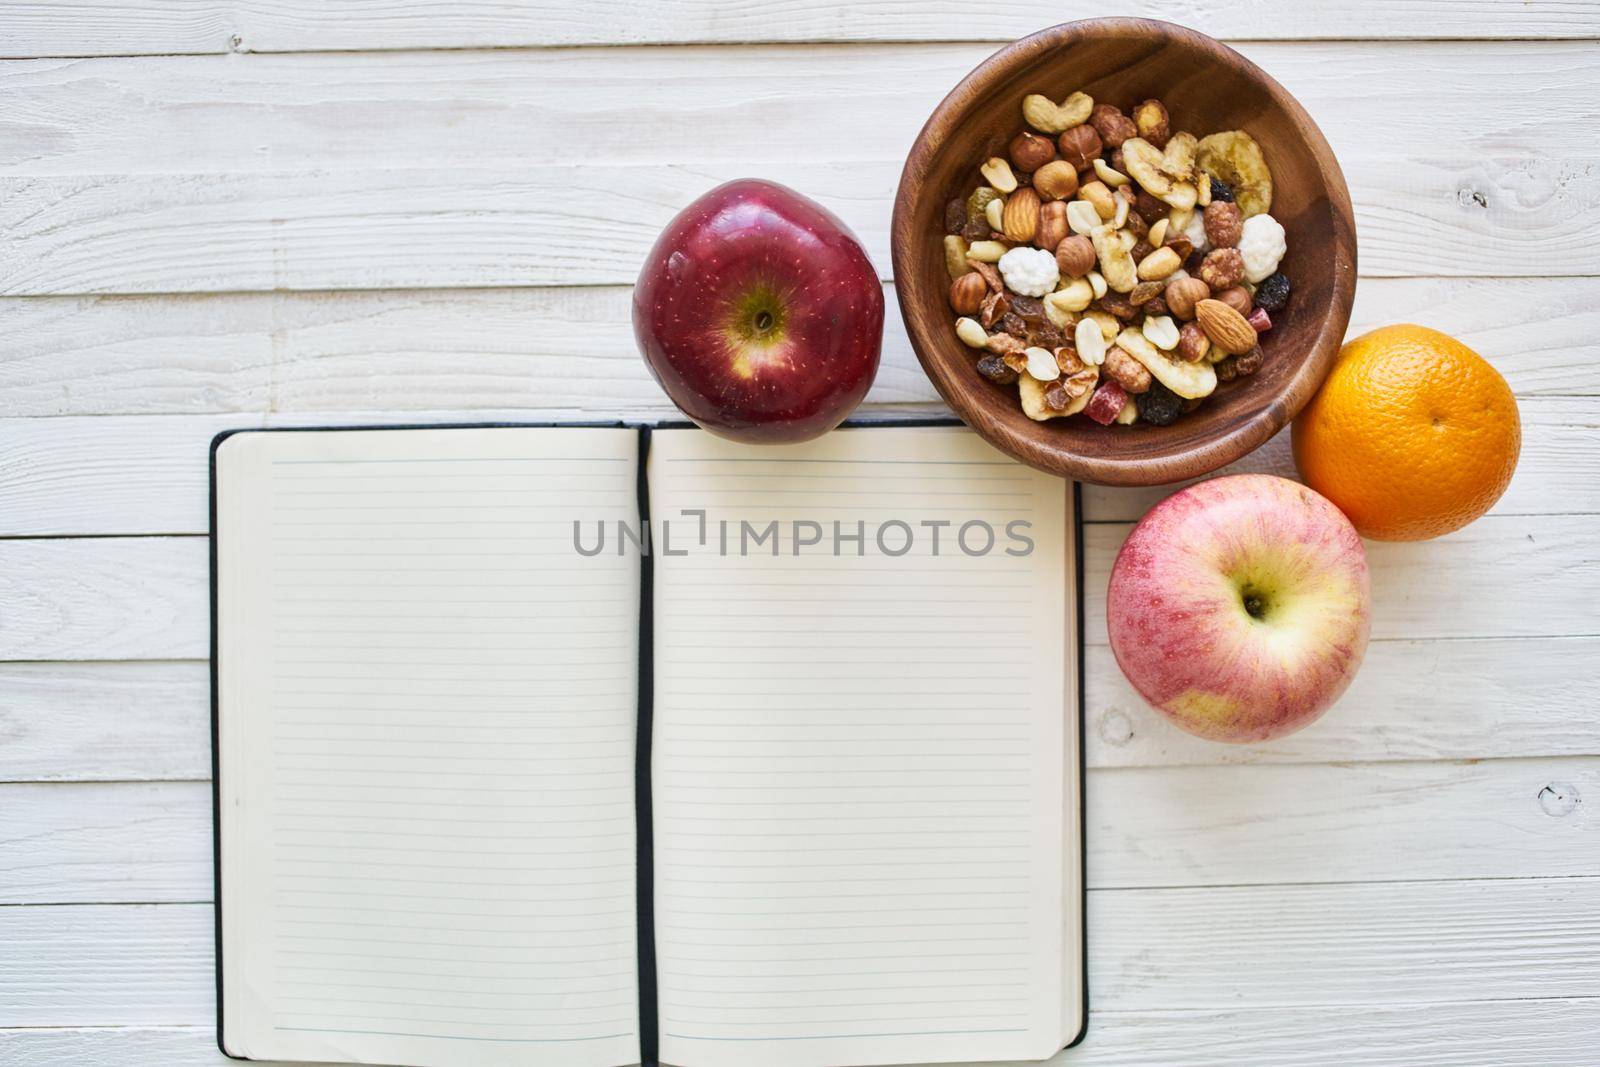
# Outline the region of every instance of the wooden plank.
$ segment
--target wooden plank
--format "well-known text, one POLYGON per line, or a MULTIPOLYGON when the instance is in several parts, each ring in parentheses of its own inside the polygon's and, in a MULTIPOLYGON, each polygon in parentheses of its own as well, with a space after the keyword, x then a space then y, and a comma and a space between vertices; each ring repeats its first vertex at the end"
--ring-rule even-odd
MULTIPOLYGON (((1541 514, 1557 512, 1600 513, 1600 407, 1588 398, 1524 398, 1519 401, 1523 440, 1517 472, 1506 492, 1490 513, 1504 516, 1541 514)), ((1124 490, 1085 486, 1083 510, 1088 521, 1137 521, 1150 507, 1179 489, 1202 479, 1195 479, 1178 485, 1124 490)), ((1298 478, 1290 447, 1290 431, 1285 430, 1254 452, 1209 477, 1241 473, 1263 473, 1298 478)))
POLYGON ((195 662, 127 662, 119 663, 0 663, 0 782, 201 779, 209 778, 209 676, 207 664, 195 662))
MULTIPOLYGON (((664 7, 630 0, 600 0, 577 7, 554 0, 531 3, 490 0, 445 5, 414 1, 387 7, 380 17, 358 0, 274 2, 263 0, 171 0, 161 3, 120 0, 79 0, 42 7, 16 2, 0 5, 7 32, 0 40, 0 57, 177 54, 330 50, 545 47, 559 45, 785 41, 1000 41, 1032 33, 1050 17, 1026 0, 1001 0, 977 10, 880 0, 839 6, 815 0, 774 8, 699 0, 664 7)), ((1245 6, 1208 0, 1182 9, 1185 22, 1234 40, 1341 38, 1576 38, 1600 36, 1600 22, 1588 6, 1531 0, 1512 11, 1501 3, 1400 0, 1385 5, 1381 17, 1364 18, 1346 2, 1277 0, 1245 6)), ((1154 0, 1136 0, 1118 11, 1136 17, 1171 18, 1171 5, 1154 0)))
MULTIPOLYGON (((518 407, 613 417, 622 412, 654 417, 673 410, 637 356, 630 323, 628 288, 594 288, 240 293, 198 295, 0 298, 0 415, 405 411, 518 407)), ((1496 363, 1520 396, 1600 395, 1600 310, 1585 279, 1368 279, 1359 285, 1350 333, 1397 321, 1419 321, 1449 331, 1496 363)), ((891 287, 887 287, 883 361, 869 404, 933 403, 938 399, 910 348, 891 287)))
MULTIPOLYGON (((512 168, 423 168, 262 173, 106 174, 0 178, 0 225, 9 237, 0 259, 0 295, 627 284, 659 232, 678 210, 714 184, 745 175, 794 182, 792 163, 719 163, 612 167, 540 165, 512 168)), ((1442 275, 1569 276, 1600 273, 1600 248, 1584 237, 1600 223, 1600 162, 1543 157, 1502 159, 1473 156, 1428 160, 1398 156, 1348 159, 1345 164, 1363 240, 1361 267, 1370 276, 1442 275)), ((798 184, 839 214, 859 235, 883 277, 889 270, 888 220, 900 167, 899 161, 811 164, 798 184)))
POLYGON ((1316 724, 1286 738, 1247 745, 1229 745, 1203 741, 1178 729, 1146 705, 1125 679, 1106 645, 1086 649, 1086 752, 1091 768, 1238 763, 1286 764, 1334 761, 1437 760, 1472 759, 1488 753, 1501 757, 1593 754, 1597 749, 1593 708, 1600 705, 1600 672, 1579 665, 1600 662, 1600 637, 1521 640, 1389 641, 1373 643, 1351 688, 1316 724))
MULTIPOLYGON (((631 409, 617 403, 590 411, 539 407, 466 413, 406 411, 260 415, 85 417, 0 419, 0 536, 190 534, 207 532, 207 461, 209 440, 223 429, 263 425, 345 425, 500 418, 523 421, 541 418, 618 417, 656 418, 672 414, 663 399, 631 409)), ((1600 398, 1531 398, 1521 400, 1524 443, 1518 474, 1493 515, 1600 514, 1600 398)), ((1174 488, 1136 489, 1084 488, 1085 517, 1090 521, 1134 521, 1174 488)), ((1261 449, 1218 473, 1262 472, 1295 478, 1287 430, 1261 449)))
MULTIPOLYGON (((741 170, 748 161, 782 161, 784 180, 818 196, 809 165, 870 159, 900 163, 933 107, 992 49, 989 44, 597 49, 464 52, 350 53, 0 63, 7 108, 0 118, 0 174, 215 173, 385 169, 398 167, 523 168, 557 163, 591 167, 716 161, 741 170)), ((1315 118, 1341 159, 1592 159, 1592 87, 1600 76, 1600 56, 1586 43, 1341 43, 1259 44, 1243 50, 1283 83, 1315 118), (1507 100, 1537 99, 1506 122, 1507 100)), ((1537 198, 1541 191, 1524 176, 1503 193, 1513 202, 1537 198)), ((1494 209, 1493 188, 1458 190, 1465 209, 1479 190, 1494 209)), ((1457 258, 1482 258, 1481 246, 1453 248, 1457 258)), ((1551 234, 1571 233, 1560 218, 1546 218, 1551 234)), ((592 183, 584 179, 562 191, 561 200, 592 183)), ((648 174, 629 185, 631 195, 649 186, 648 174)))
POLYGON ((193 659, 208 656, 208 581, 207 540, 201 536, 180 538, 35 540, 0 540, 0 660, 89 659, 193 659))
MULTIPOLYGON (((1280 764, 1472 759, 1490 751, 1501 757, 1579 756, 1596 751, 1592 709, 1600 699, 1600 674, 1574 670, 1573 665, 1600 661, 1600 638, 1548 638, 1531 640, 1403 641, 1374 643, 1353 686, 1336 708, 1311 727, 1282 740, 1245 746, 1208 743, 1181 732, 1145 706, 1122 677, 1107 647, 1087 649, 1087 758, 1092 768, 1243 763, 1280 764), (1459 680, 1442 691, 1439 678, 1459 680)), ((202 781, 209 776, 208 671, 202 662, 6 663, 0 670, 0 781, 202 781)))
POLYGON ((1090 901, 1090 999, 1104 1008, 1146 1010, 1181 1008, 1309 1006, 1347 1002, 1383 1006, 1456 1000, 1600 995, 1600 976, 1591 965, 1600 940, 1600 881, 1593 879, 1520 879, 1504 881, 1318 886, 1271 886, 1194 890, 1091 893, 1090 901), (1518 919, 1543 910, 1565 917, 1565 925, 1518 919))
MULTIPOLYGON (((1593 518, 1578 516, 1490 516, 1455 533, 1432 541, 1408 543, 1366 542, 1373 594, 1372 637, 1376 641, 1399 640, 1595 635, 1594 603, 1600 598, 1600 568, 1593 566, 1595 538, 1593 518)), ((1111 565, 1132 524, 1091 524, 1085 527, 1085 581, 1086 641, 1106 645, 1105 600, 1111 565)))
MULTIPOLYGON (((1229 887, 1204 890, 1134 890, 1090 892, 1090 997, 1112 1030, 1128 1012, 1279 1010, 1337 1009, 1321 1021, 1313 1047, 1328 1047, 1350 1007, 1421 1014, 1430 1006, 1454 1001, 1521 1002, 1521 998, 1600 998, 1600 978, 1588 963, 1600 949, 1600 879, 1528 879, 1469 882, 1356 885, 1229 887)), ((207 905, 93 906, 0 908, 0 941, 10 949, 0 959, 0 1026, 32 1027, 208 1025, 212 1019, 211 908, 207 905)), ((1286 1026, 1269 1027, 1287 1044, 1286 1026)))
MULTIPOLYGON (((1600 875, 1600 852, 1585 845, 1600 827, 1600 816, 1581 797, 1600 795, 1600 756, 1477 761, 1095 769, 1088 775, 1089 885, 1097 889, 1250 885, 1305 881, 1345 881, 1600 875)), ((209 787, 204 782, 0 784, 0 809, 8 813, 0 841, 29 845, 0 850, 0 904, 206 901, 211 898, 209 787)))
POLYGON ((1585 845, 1600 824, 1577 798, 1600 789, 1600 757, 1556 759, 1333 765, 1134 768, 1091 771, 1086 809, 1089 849, 1089 885, 1098 888, 1223 885, 1305 881, 1383 881, 1393 879, 1483 878, 1600 873, 1600 855, 1585 845), (1580 861, 1569 855, 1577 850, 1593 853, 1580 861))
POLYGON ((212 898, 211 797, 210 783, 118 783, 88 784, 0 784, 0 884, 0 902, 7 904, 208 901, 212 898))
MULTIPOLYGON (((1474 1062, 1502 1067, 1547 1067, 1554 1063, 1583 1063, 1600 1041, 1600 998, 1556 998, 1552 999, 1306 1008, 1116 1011, 1092 1009, 1088 1036, 1082 1045, 1044 1061, 1051 1067, 1092 1064, 1100 1067, 1147 1067, 1181 1051, 1184 1063, 1225 1063, 1239 1067, 1279 1067, 1337 1062, 1348 1067, 1391 1067, 1399 1061, 1414 1067, 1457 1067, 1474 1062)), ((0 1060, 17 1067, 223 1067, 228 1061, 217 1051, 213 1029, 203 1026, 0 1029, 0 1060)))
MULTIPOLYGON (((202 537, 0 541, 0 599, 9 609, 0 619, 0 660, 198 659, 207 656, 207 544, 202 537)), ((1594 540, 1593 519, 1582 516, 1490 516, 1461 531, 1429 543, 1367 544, 1375 591, 1372 632, 1375 640, 1594 636, 1593 604, 1600 598, 1600 570, 1590 565, 1594 540)), ((1092 524, 1086 527, 1086 638, 1089 644, 1105 645, 1104 598, 1109 570, 1129 524, 1092 524)))
POLYGON ((131 905, 0 908, 0 989, 0 1027, 208 1024, 214 1021, 213 913, 210 904, 187 905, 131 905))

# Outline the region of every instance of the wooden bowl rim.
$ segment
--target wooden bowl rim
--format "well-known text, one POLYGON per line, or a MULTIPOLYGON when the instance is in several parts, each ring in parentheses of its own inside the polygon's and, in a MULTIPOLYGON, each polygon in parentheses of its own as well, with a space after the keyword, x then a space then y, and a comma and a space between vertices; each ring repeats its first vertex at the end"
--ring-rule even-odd
POLYGON ((1049 27, 999 48, 962 79, 935 108, 913 142, 898 185, 891 227, 891 255, 897 298, 914 352, 941 397, 961 419, 998 449, 1037 469, 1091 483, 1125 486, 1162 485, 1208 474, 1238 459, 1268 441, 1304 408, 1332 367, 1347 328, 1354 299, 1357 256, 1353 210, 1342 170, 1319 127, 1294 97, 1266 72, 1230 47, 1199 31, 1160 20, 1115 17, 1080 20, 1049 27), (1277 106, 1282 108, 1318 165, 1336 223, 1328 257, 1333 304, 1294 373, 1258 412, 1231 424, 1219 424, 1212 436, 1171 455, 1135 457, 1077 454, 1043 438, 998 423, 987 429, 974 425, 974 412, 967 399, 978 382, 969 372, 958 377, 926 354, 936 343, 914 311, 920 307, 945 305, 944 292, 929 292, 910 240, 913 206, 929 164, 964 117, 966 105, 956 101, 981 97, 992 84, 1065 42, 1154 36, 1181 42, 1206 54, 1211 61, 1240 69, 1245 76, 1260 83, 1277 106))

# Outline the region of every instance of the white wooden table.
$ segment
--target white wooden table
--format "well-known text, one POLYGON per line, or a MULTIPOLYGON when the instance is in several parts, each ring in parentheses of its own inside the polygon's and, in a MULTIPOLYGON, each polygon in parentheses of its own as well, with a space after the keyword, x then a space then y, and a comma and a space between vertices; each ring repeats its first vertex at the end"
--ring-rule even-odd
MULTIPOLYGON (((208 759, 205 444, 222 427, 436 418, 650 416, 668 411, 633 350, 626 289, 660 224, 698 192, 733 175, 774 176, 829 204, 860 232, 887 280, 889 203, 906 146, 936 100, 999 40, 1105 8, 1028 2, 513 0, 85 0, 49 5, 0 0, 0 805, 0 1064, 214 1065, 208 759)), ((1124 13, 1167 15, 1235 42, 1300 97, 1340 153, 1359 214, 1361 279, 1353 328, 1413 319, 1460 335, 1504 371, 1520 399, 1526 443, 1515 483, 1489 518, 1433 544, 1368 546, 1374 575, 1373 643, 1358 682, 1326 720, 1283 742, 1241 749, 1197 743, 1164 726, 1123 684, 1105 645, 1102 593, 1114 549, 1157 492, 1088 491, 1090 1037, 1059 1063, 1572 1064, 1600 1062, 1600 147, 1600 5, 1559 0, 1133 0, 1124 13)), ((892 315, 872 406, 926 409, 936 401, 892 315)), ((1281 438, 1240 466, 1291 472, 1281 438)))

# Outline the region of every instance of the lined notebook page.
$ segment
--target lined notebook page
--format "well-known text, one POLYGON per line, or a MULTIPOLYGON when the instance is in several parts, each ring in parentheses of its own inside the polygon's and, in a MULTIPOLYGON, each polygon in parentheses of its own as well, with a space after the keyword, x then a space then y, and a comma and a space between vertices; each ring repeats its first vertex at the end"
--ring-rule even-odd
POLYGON ((654 778, 657 933, 662 1061, 692 1067, 774 1067, 1045 1058, 1078 1029, 1081 935, 1078 931, 1076 696, 1067 486, 1007 460, 961 429, 841 430, 808 445, 748 449, 696 431, 657 431, 648 461, 653 518, 672 527, 656 548, 654 778), (759 533, 778 521, 777 555, 766 542, 741 556, 742 520, 759 533), (977 520, 997 532, 993 551, 975 525, 961 550, 959 528, 977 520), (1025 522, 1032 553, 1007 537, 1010 522, 1025 522), (832 545, 835 521, 845 535, 864 530, 866 543, 832 545))
POLYGON ((635 723, 639 564, 636 555, 582 558, 573 550, 572 519, 636 521, 637 434, 593 428, 250 433, 227 439, 217 453, 225 1042, 231 1052, 252 1057, 435 1066, 528 1064, 601 1067, 638 1062, 633 737, 635 723))

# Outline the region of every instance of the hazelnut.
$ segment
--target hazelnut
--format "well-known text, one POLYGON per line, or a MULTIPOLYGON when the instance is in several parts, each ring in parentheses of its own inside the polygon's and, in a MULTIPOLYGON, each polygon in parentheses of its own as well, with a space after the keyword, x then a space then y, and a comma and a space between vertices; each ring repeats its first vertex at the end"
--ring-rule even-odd
MULTIPOLYGON (((1019 187, 1007 197, 1003 210, 1003 232, 1006 239, 1014 243, 1027 243, 1033 239, 1037 231, 1041 215, 1041 204, 1039 194, 1031 187, 1019 187)), ((1241 257, 1240 276, 1243 270, 1241 257)))
POLYGON ((1041 205, 1039 221, 1033 242, 1038 248, 1054 251, 1071 233, 1067 217, 1067 204, 1058 200, 1054 200, 1041 205))
POLYGON ((1134 109, 1133 120, 1139 136, 1159 149, 1163 149, 1171 136, 1168 110, 1159 100, 1149 99, 1141 103, 1134 109))
POLYGON ((1034 173, 1032 180, 1033 187, 1041 197, 1050 200, 1061 200, 1071 197, 1078 191, 1079 185, 1077 171, 1068 161, 1054 160, 1047 163, 1034 173))
POLYGON ((958 315, 969 316, 978 314, 989 294, 989 288, 982 275, 974 271, 965 274, 953 281, 949 293, 950 304, 958 315))
MULTIPOLYGON (((1124 142, 1139 135, 1135 123, 1114 106, 1100 103, 1094 107, 1089 118, 1089 123, 1094 129, 1105 146, 1115 149, 1121 147, 1124 142)), ((1113 166, 1118 170, 1126 173, 1125 169, 1113 162, 1113 166)))
POLYGON ((1022 131, 1010 143, 1008 153, 1012 162, 1018 170, 1029 172, 1034 172, 1056 158, 1055 146, 1051 139, 1031 131, 1022 131))
POLYGON ((1177 351, 1180 358, 1188 362, 1197 363, 1206 358, 1211 346, 1210 340, 1199 325, 1194 322, 1186 322, 1180 330, 1177 351))
POLYGON ((1242 315, 1248 316, 1252 305, 1252 300, 1248 290, 1241 286, 1234 286, 1217 293, 1214 298, 1231 307, 1242 315))
POLYGON ((1058 143, 1061 159, 1070 164, 1078 171, 1090 167, 1103 150, 1102 142, 1094 127, 1085 124, 1077 126, 1062 133, 1058 139, 1058 143))
POLYGON ((1174 279, 1168 283, 1165 290, 1165 300, 1172 313, 1180 319, 1189 320, 1194 318, 1196 304, 1201 300, 1209 298, 1211 294, 1209 286, 1199 278, 1189 277, 1174 279))
POLYGON ((997 268, 991 263, 969 258, 967 262, 968 267, 982 276, 991 291, 1000 293, 1004 288, 1003 280, 997 268))
POLYGON ((1244 263, 1242 254, 1236 248, 1219 248, 1208 253, 1200 266, 1199 277, 1209 285, 1213 291, 1221 291, 1236 285, 1244 276, 1244 263))
POLYGON ((1242 234, 1243 217, 1241 210, 1235 202, 1214 201, 1204 209, 1203 220, 1207 240, 1216 249, 1236 247, 1242 234))
POLYGON ((1080 235, 1072 235, 1060 242, 1055 249, 1055 256, 1062 276, 1073 278, 1082 278, 1095 268, 1098 260, 1090 239, 1080 235))

